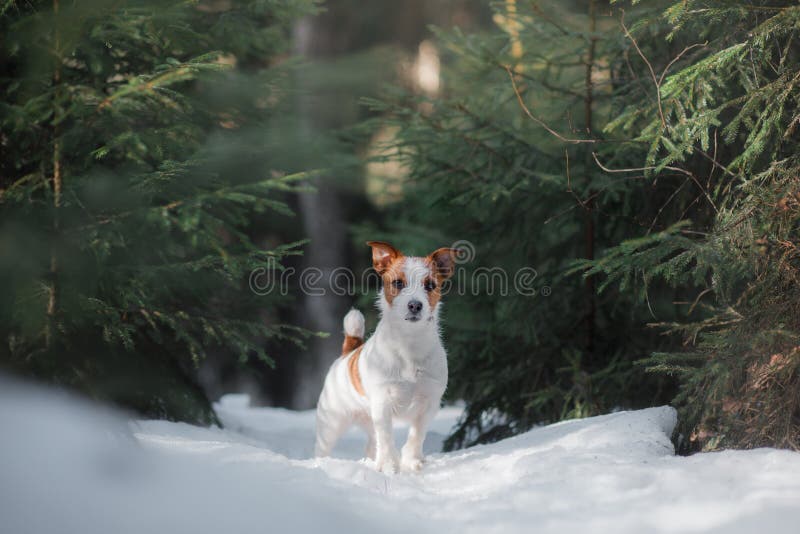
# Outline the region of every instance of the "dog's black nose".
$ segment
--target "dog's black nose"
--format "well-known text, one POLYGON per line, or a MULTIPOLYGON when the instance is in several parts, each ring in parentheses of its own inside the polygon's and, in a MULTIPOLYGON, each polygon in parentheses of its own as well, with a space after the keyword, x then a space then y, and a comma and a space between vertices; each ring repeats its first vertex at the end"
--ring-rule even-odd
POLYGON ((408 309, 411 313, 416 314, 418 314, 421 310, 423 306, 423 305, 420 301, 416 300, 411 300, 408 304, 408 309))

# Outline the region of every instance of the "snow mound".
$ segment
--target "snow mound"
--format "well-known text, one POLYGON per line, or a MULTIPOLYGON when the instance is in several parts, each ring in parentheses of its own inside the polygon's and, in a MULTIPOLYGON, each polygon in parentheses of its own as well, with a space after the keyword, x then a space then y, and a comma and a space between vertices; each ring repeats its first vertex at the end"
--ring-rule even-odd
MULTIPOLYGON (((445 454, 436 451, 461 412, 459 408, 444 408, 435 421, 426 448, 429 454, 423 472, 385 476, 360 459, 366 440, 356 431, 347 434, 331 459, 310 459, 314 430, 314 413, 250 407, 247 396, 224 397, 216 407, 226 429, 200 427, 163 421, 129 422, 125 415, 60 393, 0 380, 0 531, 17 533, 250 532, 527 532, 560 533, 796 532, 800 519, 800 454, 766 449, 675 457, 669 438, 677 419, 673 409, 666 407, 619 413, 541 427, 502 442, 445 454)), ((395 431, 399 445, 405 429, 395 431)))

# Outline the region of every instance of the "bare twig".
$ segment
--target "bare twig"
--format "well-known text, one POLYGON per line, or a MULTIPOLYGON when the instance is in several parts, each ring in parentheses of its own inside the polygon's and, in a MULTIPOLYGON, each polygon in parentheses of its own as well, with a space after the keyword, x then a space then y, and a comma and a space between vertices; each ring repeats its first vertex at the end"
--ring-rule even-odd
MULTIPOLYGON (((719 211, 712 199, 703 185, 699 181, 695 175, 689 171, 678 167, 668 166, 663 166, 660 169, 665 169, 677 172, 687 176, 692 179, 704 195, 707 200, 717 214, 719 211)), ((659 167, 651 166, 635 168, 617 169, 611 169, 604 166, 599 160, 596 153, 592 151, 592 155, 596 164, 604 171, 610 173, 641 172, 659 169, 659 167)))
POLYGON ((659 88, 663 83, 663 81, 668 71, 674 63, 681 59, 681 57, 691 50, 698 47, 704 47, 708 45, 708 40, 703 43, 698 43, 691 45, 687 46, 667 64, 659 78, 659 83, 658 81, 659 88))
POLYGON ((586 209, 587 207, 586 201, 582 200, 574 191, 571 185, 571 181, 570 164, 568 151, 565 147, 564 153, 565 152, 566 171, 567 179, 567 192, 571 194, 582 208, 586 209))
POLYGON ((512 72, 510 68, 506 66, 505 68, 509 76, 511 83, 519 104, 528 117, 541 126, 551 134, 563 142, 573 144, 590 144, 597 143, 597 139, 579 139, 567 138, 553 129, 542 120, 534 115, 526 105, 518 88, 512 72))
MULTIPOLYGON (((700 149, 696 149, 699 154, 711 162, 713 166, 717 167, 722 170, 726 173, 735 178, 741 177, 735 173, 716 159, 716 153, 713 157, 706 152, 700 149)), ((716 144, 716 132, 715 135, 715 154, 717 149, 716 144)))
POLYGON ((688 177, 679 187, 675 189, 665 202, 662 205, 653 219, 652 223, 648 229, 647 234, 651 233, 658 219, 663 211, 666 207, 690 180, 688 177))
POLYGON ((663 110, 660 91, 660 83, 650 62, 641 50, 638 43, 630 33, 624 22, 624 11, 623 9, 620 23, 627 38, 631 41, 637 52, 648 68, 656 88, 657 104, 659 115, 662 123, 662 127, 666 129, 666 122, 663 110))
MULTIPOLYGON (((575 98, 583 98, 583 95, 567 87, 559 87, 551 84, 545 80, 538 79, 528 74, 515 69, 501 62, 494 62, 495 65, 511 72, 516 77, 525 79, 537 84, 548 90, 558 93, 567 94, 575 98)), ((583 63, 577 63, 572 66, 579 66, 583 63)))
MULTIPOLYGON (((715 127, 714 132, 714 149, 712 158, 712 163, 716 161, 718 149, 718 143, 717 130, 715 127)), ((706 185, 707 188, 710 188, 711 182, 715 168, 717 167, 715 163, 711 168, 709 174, 706 185)))
POLYGON ((538 5, 535 1, 532 5, 532 11, 541 18, 550 24, 554 27, 561 32, 561 34, 566 36, 570 35, 570 31, 557 23, 553 18, 548 16, 546 12, 538 5))
POLYGON ((703 296, 714 290, 711 288, 707 288, 698 294, 698 295, 694 301, 689 308, 687 314, 691 314, 703 296))
POLYGON ((686 47, 668 63, 658 78, 651 63, 644 54, 640 48, 636 39, 632 36, 624 22, 624 11, 623 9, 620 23, 626 36, 631 42, 635 48, 638 54, 647 66, 656 89, 657 104, 659 115, 664 130, 667 126, 663 108, 661 93, 661 86, 666 75, 671 66, 675 63, 688 52, 693 49, 699 47, 704 47, 708 44, 708 40, 704 43, 697 43, 686 47))

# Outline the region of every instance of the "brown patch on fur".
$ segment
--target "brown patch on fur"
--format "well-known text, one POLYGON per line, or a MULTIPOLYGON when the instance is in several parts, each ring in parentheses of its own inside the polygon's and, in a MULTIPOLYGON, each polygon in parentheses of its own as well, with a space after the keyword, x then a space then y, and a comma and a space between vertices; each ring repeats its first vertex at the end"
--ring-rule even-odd
POLYGON ((431 282, 435 283, 435 288, 427 292, 429 305, 432 311, 441 299, 441 288, 443 283, 455 273, 455 264, 456 250, 449 248, 439 248, 424 259, 432 274, 422 283, 431 282))
POLYGON ((426 259, 431 264, 435 274, 440 281, 443 281, 451 277, 455 271, 455 261, 458 253, 457 249, 449 248, 446 247, 438 249, 430 254, 426 259))
POLYGON ((389 305, 391 305, 394 298, 400 294, 403 289, 395 287, 394 282, 398 280, 402 281, 404 288, 407 283, 406 277, 403 270, 403 266, 405 259, 402 255, 399 258, 395 259, 382 275, 382 282, 384 294, 389 305))
POLYGON ((391 245, 385 242, 375 241, 370 241, 366 244, 372 248, 372 254, 373 266, 376 271, 382 277, 383 290, 388 304, 391 305, 393 300, 403 290, 394 286, 395 280, 401 280, 404 288, 407 281, 403 271, 403 267, 405 256, 391 245))
POLYGON ((391 245, 387 243, 378 241, 368 241, 366 244, 372 248, 372 254, 373 266, 378 273, 382 276, 397 259, 402 258, 403 254, 396 249, 391 245))
POLYGON ((360 346, 351 354, 347 363, 348 367, 348 372, 350 380, 356 390, 360 395, 365 396, 365 392, 362 385, 360 374, 358 368, 358 362, 363 346, 360 346))
POLYGON ((430 291, 427 291, 427 297, 430 308, 433 311, 441 298, 441 284, 434 275, 428 278, 422 283, 432 282, 436 284, 434 289, 430 291))
POLYGON ((348 354, 357 348, 364 343, 364 338, 360 337, 346 335, 342 347, 342 357, 348 354))

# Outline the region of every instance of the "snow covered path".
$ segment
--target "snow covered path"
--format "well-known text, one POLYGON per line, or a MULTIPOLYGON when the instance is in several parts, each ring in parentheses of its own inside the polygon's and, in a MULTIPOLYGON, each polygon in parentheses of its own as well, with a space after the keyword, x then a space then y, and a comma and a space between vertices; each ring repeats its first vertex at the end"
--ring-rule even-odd
POLYGON ((217 407, 226 428, 222 430, 161 421, 126 422, 118 413, 57 393, 2 382, 0 392, 0 533, 240 532, 428 532, 631 532, 797 533, 800 529, 800 454, 777 450, 731 451, 676 458, 668 437, 675 423, 675 412, 667 407, 619 413, 543 427, 498 443, 445 454, 436 452, 460 411, 450 407, 440 412, 425 447, 430 455, 422 473, 384 476, 359 459, 365 439, 355 431, 345 436, 332 459, 312 460, 314 413, 248 407, 245 396, 227 396, 217 407))

